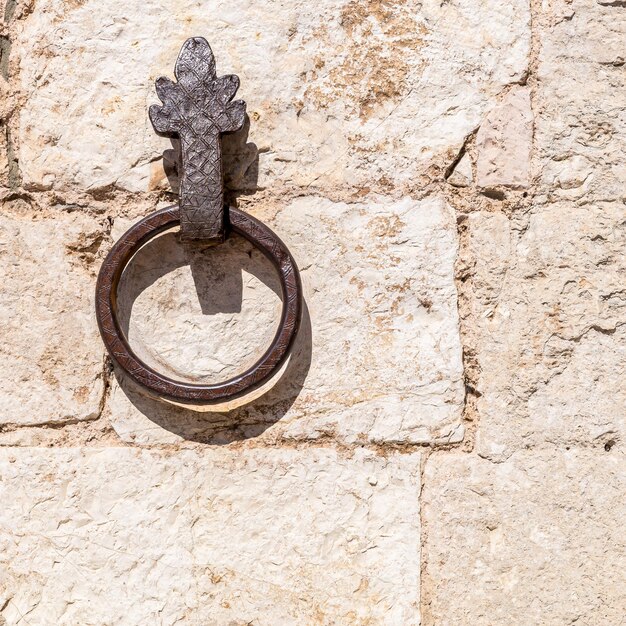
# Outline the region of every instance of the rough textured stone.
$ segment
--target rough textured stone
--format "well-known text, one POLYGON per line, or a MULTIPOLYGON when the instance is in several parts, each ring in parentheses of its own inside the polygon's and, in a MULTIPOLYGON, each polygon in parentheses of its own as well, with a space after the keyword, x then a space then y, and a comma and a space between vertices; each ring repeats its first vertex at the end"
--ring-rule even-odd
POLYGON ((493 458, 504 458, 520 447, 581 444, 602 447, 607 441, 625 436, 626 388, 621 374, 626 364, 624 346, 625 307, 623 282, 626 244, 622 208, 610 204, 576 207, 565 204, 535 208, 526 229, 520 232, 503 214, 475 214, 470 217, 470 248, 473 261, 472 301, 474 325, 469 330, 480 373, 478 382, 480 423, 478 437, 480 453, 493 458))
POLYGON ((122 279, 119 290, 120 318, 135 352, 149 365, 173 378, 211 384, 232 378, 254 364, 267 349, 277 329, 282 307, 278 274, 266 257, 243 238, 233 236, 223 245, 198 251, 179 244, 175 232, 171 231, 153 241, 136 255, 122 279))
POLYGON ((419 454, 382 457, 360 449, 347 459, 330 450, 290 450, 151 452, 120 447, 88 450, 23 449, 0 452, 0 608, 6 624, 24 623, 55 626, 82 624, 257 624, 261 625, 322 624, 419 624, 419 454))
MULTIPOLYGON (((118 0, 8 0, 0 11, 0 184, 3 274, 0 455, 0 626, 136 624, 360 624, 425 624, 618 626, 626 613, 626 547, 623 539, 626 411, 625 73, 626 12, 623 0, 322 0, 313 4, 302 0, 146 0, 139 5, 118 0), (287 242, 301 268, 307 305, 301 332, 285 372, 266 395, 231 411, 201 413, 151 399, 118 372, 109 376, 92 314, 95 273, 105 250, 136 219, 175 200, 178 144, 156 136, 146 117, 158 75, 170 76, 182 42, 199 34, 212 42, 220 74, 239 73, 249 115, 243 130, 222 140, 228 201, 264 220, 287 242), (415 446, 425 446, 428 458, 422 467, 415 446), (419 483, 425 491, 420 530, 419 483)), ((168 233, 138 254, 121 284, 120 303, 133 347, 150 363, 178 378, 209 381, 230 376, 253 362, 270 340, 280 308, 274 274, 256 251, 235 238, 219 249, 188 252, 168 233)))
MULTIPOLYGON (((345 0, 299 1, 282 3, 209 0, 204 2, 148 0, 134 9, 122 0, 74 2, 44 0, 36 3, 17 44, 25 104, 20 114, 21 164, 26 186, 31 189, 92 189, 115 185, 128 189, 156 189, 165 181, 159 157, 170 142, 155 136, 147 119, 147 104, 156 101, 153 83, 157 75, 172 75, 174 60, 186 36, 204 35, 214 47, 220 73, 237 73, 241 79, 240 96, 248 103, 251 145, 238 158, 241 179, 230 181, 236 188, 302 186, 327 190, 337 187, 382 190, 413 186, 416 175, 424 173, 436 159, 445 167, 450 151, 455 153, 492 104, 491 100, 504 86, 523 77, 527 71, 530 37, 528 0, 503 3, 493 0, 471 5, 434 1, 393 4, 371 0, 363 3, 345 0)), ((245 145, 245 133, 236 140, 245 145)))
MULTIPOLYGON (((168 420, 161 407, 136 395, 129 386, 130 402, 114 390, 110 418, 118 434, 145 442, 171 441, 173 428, 181 436, 221 437, 225 422, 233 422, 246 432, 271 428, 269 435, 300 439, 314 439, 330 436, 350 442, 398 442, 459 441, 462 437, 461 415, 464 398, 463 370, 454 279, 457 239, 453 215, 442 201, 434 197, 418 202, 407 198, 395 203, 343 204, 309 196, 290 203, 266 221, 286 242, 301 268, 307 311, 290 370, 269 395, 234 415, 207 419, 176 410, 168 420), (155 430, 154 424, 168 424, 155 430)), ((233 323, 230 315, 213 315, 203 320, 190 276, 195 270, 186 268, 187 282, 181 284, 178 270, 162 276, 165 271, 183 262, 175 243, 163 253, 156 241, 148 265, 157 259, 155 270, 147 271, 141 259, 133 272, 152 284, 154 275, 161 276, 141 302, 139 338, 161 354, 178 353, 180 368, 193 356, 195 363, 216 366, 214 374, 224 376, 224 361, 211 362, 208 358, 218 341, 202 344, 201 335, 223 337, 222 326, 233 323), (199 328, 194 347, 181 348, 195 328, 199 328), (171 313, 173 329, 163 322, 171 313)), ((247 311, 263 310, 268 289, 244 289, 247 311)), ((274 329, 277 312, 268 308, 251 327, 256 333, 274 329)), ((249 351, 266 345, 256 334, 235 344, 249 351)), ((227 342, 225 355, 248 363, 247 356, 227 342)), ((199 298, 210 302, 215 291, 208 278, 199 298)), ((262 268, 254 255, 248 268, 262 268)), ((129 279, 137 292, 143 284, 129 279)), ((241 261, 236 261, 232 271, 240 272, 241 261)), ((229 285, 235 299, 242 297, 229 285)))
MULTIPOLYGON (((536 124, 537 168, 544 191, 551 199, 620 200, 625 199, 626 171, 624 164, 626 157, 626 102, 624 97, 626 82, 624 70, 626 27, 623 8, 617 3, 593 3, 582 0, 572 0, 568 5, 571 16, 554 24, 548 23, 538 34, 541 44, 538 71, 539 80, 538 103, 541 111, 536 124)), ((554 9, 548 4, 542 20, 547 21, 554 9)))
POLYGON ((526 87, 513 87, 504 98, 488 115, 481 125, 476 137, 477 163, 477 185, 486 189, 501 186, 517 189, 526 188, 529 183, 530 164, 533 130, 533 117, 530 98, 530 90, 526 87))
POLYGON ((626 541, 622 530, 626 507, 623 495, 626 488, 626 457, 614 449, 600 454, 592 450, 517 452, 506 462, 497 464, 469 455, 436 453, 427 460, 424 477, 423 512, 426 558, 423 585, 423 624, 441 626, 467 624, 482 626, 551 624, 620 624, 626 612, 626 541))
POLYGON ((471 160, 468 154, 466 152, 456 165, 447 180, 452 185, 456 187, 467 187, 473 182, 473 172, 471 160))
POLYGON ((0 424, 5 425, 51 424, 93 419, 98 417, 103 390, 103 366, 104 352, 99 339, 93 307, 94 265, 95 256, 104 236, 102 225, 97 220, 75 213, 71 215, 60 213, 53 218, 43 219, 32 216, 1 216, 0 221, 0 256, 4 272, 0 287, 0 323, 2 328, 0 346, 0 376, 4 382, 0 387, 0 424))

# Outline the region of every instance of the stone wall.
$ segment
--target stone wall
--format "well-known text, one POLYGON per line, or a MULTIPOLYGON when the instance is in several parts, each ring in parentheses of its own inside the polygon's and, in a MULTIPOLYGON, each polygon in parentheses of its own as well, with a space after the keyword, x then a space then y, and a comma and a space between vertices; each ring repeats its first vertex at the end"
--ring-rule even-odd
MULTIPOLYGON (((0 308, 0 625, 324 625, 619 626, 626 615, 626 190, 626 4, 616 0, 286 0, 142 0, 6 0, 0 36, 0 255, 2 272, 0 308), (230 411, 204 413, 154 400, 112 367, 99 337, 94 315, 94 278, 112 243, 137 219, 177 201, 177 143, 155 135, 147 116, 157 76, 169 75, 184 39, 199 35, 210 40, 220 74, 238 73, 249 116, 242 131, 223 138, 228 201, 265 221, 288 244, 301 270, 306 302, 302 330, 283 376, 265 396, 230 411)), ((170 232, 137 254, 120 287, 121 316, 132 346, 147 362, 181 380, 222 380, 251 365, 271 342, 281 305, 276 278, 262 255, 236 236, 219 248, 191 252, 170 232)))

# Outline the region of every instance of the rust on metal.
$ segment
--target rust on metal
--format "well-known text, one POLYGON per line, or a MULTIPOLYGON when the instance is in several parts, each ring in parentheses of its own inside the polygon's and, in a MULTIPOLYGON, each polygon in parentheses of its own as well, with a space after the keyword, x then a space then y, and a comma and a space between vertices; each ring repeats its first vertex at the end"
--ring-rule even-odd
POLYGON ((302 312, 302 290, 297 266, 284 243, 265 225, 253 217, 235 208, 225 209, 223 202, 223 177, 221 159, 220 133, 237 130, 244 123, 245 105, 242 101, 231 101, 240 83, 236 76, 216 77, 214 57, 206 40, 197 37, 185 41, 176 65, 177 84, 162 77, 156 81, 157 92, 164 105, 150 107, 150 117, 157 132, 179 135, 182 148, 182 170, 179 206, 170 207, 150 214, 128 230, 114 245, 101 266, 96 285, 96 317, 105 346, 115 363, 135 381, 158 397, 188 404, 219 404, 245 395, 266 383, 285 363, 299 329, 302 312), (283 305, 279 327, 269 348, 253 366, 237 376, 221 383, 207 385, 187 383, 169 378, 144 363, 131 348, 118 320, 117 289, 124 270, 138 250, 164 231, 180 225, 182 241, 222 242, 227 234, 227 229, 249 240, 272 262, 280 277, 283 305))

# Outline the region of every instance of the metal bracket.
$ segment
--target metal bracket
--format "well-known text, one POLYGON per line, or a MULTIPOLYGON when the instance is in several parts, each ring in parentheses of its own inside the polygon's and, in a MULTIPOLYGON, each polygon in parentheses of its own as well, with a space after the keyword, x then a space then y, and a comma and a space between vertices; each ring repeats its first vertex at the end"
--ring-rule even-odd
POLYGON ((175 76, 178 83, 161 76, 156 81, 156 92, 163 105, 152 105, 149 110, 149 116, 156 133, 168 136, 179 136, 181 145, 182 167, 180 174, 180 208, 181 240, 185 242, 210 243, 221 243, 225 237, 225 223, 223 189, 223 173, 220 134, 228 132, 235 132, 241 128, 245 120, 245 102, 241 100, 231 101, 240 85, 237 75, 217 76, 214 56, 208 42, 203 37, 195 37, 187 40, 182 47, 175 66, 175 76))

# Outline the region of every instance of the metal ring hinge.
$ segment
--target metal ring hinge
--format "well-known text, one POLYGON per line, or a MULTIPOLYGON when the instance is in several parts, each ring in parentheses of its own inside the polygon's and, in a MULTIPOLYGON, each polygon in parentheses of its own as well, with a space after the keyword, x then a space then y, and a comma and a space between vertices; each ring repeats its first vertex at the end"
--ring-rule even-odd
POLYGON ((231 100, 239 86, 239 79, 233 75, 217 77, 214 57, 207 41, 199 36, 187 40, 182 48, 175 67, 176 83, 163 77, 156 80, 156 91, 163 105, 150 106, 149 116, 157 133, 180 137, 181 147, 180 197, 178 206, 158 211, 146 217, 126 232, 112 248, 101 267, 96 285, 96 315, 103 340, 111 357, 133 380, 160 397, 190 404, 218 404, 238 398, 262 387, 285 363, 299 328, 302 309, 302 291, 297 267, 285 245, 269 228, 251 216, 234 208, 225 215, 220 134, 241 129, 245 118, 245 102, 231 100), (226 216, 233 231, 248 239, 268 257, 279 273, 283 299, 283 308, 278 330, 268 350, 252 367, 236 377, 219 384, 205 385, 186 383, 166 377, 142 362, 131 348, 117 320, 117 288, 124 269, 138 250, 161 232, 180 224, 182 242, 221 243, 226 235, 226 216))

